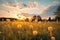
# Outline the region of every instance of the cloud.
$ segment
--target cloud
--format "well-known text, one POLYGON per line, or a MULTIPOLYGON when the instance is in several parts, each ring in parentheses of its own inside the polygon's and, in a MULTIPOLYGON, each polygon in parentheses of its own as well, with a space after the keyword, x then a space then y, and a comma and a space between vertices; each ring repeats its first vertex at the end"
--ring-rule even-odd
POLYGON ((40 14, 45 14, 43 13, 51 7, 51 5, 48 5, 46 6, 42 6, 40 9, 40 14))
POLYGON ((53 4, 60 4, 60 2, 58 1, 53 1, 53 4))
POLYGON ((45 6, 40 7, 40 14, 44 14, 48 13, 48 15, 50 11, 51 12, 53 13, 53 10, 54 12, 59 5, 57 4, 60 4, 60 2, 58 1, 54 1, 50 4, 45 6), (55 4, 55 5, 54 6, 54 4, 55 4))
POLYGON ((5 17, 9 18, 7 17, 12 18, 17 18, 16 14, 12 14, 7 12, 8 11, 2 10, 0 10, 0 17, 5 17))
POLYGON ((37 2, 29 2, 28 6, 31 7, 38 7, 39 3, 37 2))
POLYGON ((5 10, 0 10, 0 12, 8 12, 5 10))
POLYGON ((7 10, 7 12, 9 12, 11 14, 17 14, 15 15, 23 13, 33 14, 37 15, 44 14, 45 11, 48 10, 49 7, 51 7, 51 5, 40 7, 39 8, 39 3, 37 2, 29 2, 31 3, 27 4, 27 7, 21 7, 24 5, 19 5, 19 3, 17 3, 14 5, 6 4, 2 4, 3 8, 3 10, 7 10))
POLYGON ((49 6, 41 7, 43 8, 41 12, 42 12, 42 16, 40 17, 49 18, 49 17, 54 18, 55 17, 54 13, 56 10, 58 6, 54 5, 55 6, 49 5, 51 6, 47 5, 49 6))
MULTIPOLYGON (((23 7, 23 5, 16 4, 14 5, 8 3, 4 4, 0 4, 0 14, 2 15, 6 14, 7 16, 11 15, 12 17, 13 13, 15 18, 15 14, 17 18, 17 14, 26 13, 31 14, 35 14, 39 12, 37 11, 39 11, 37 7, 29 7, 27 4, 27 7, 23 7), (7 15, 8 14, 10 15, 7 15)), ((34 6, 36 4, 37 6, 37 3, 34 2, 34 6)))
POLYGON ((21 4, 16 1, 16 4, 8 4, 10 3, 2 4, 0 6, 0 13, 2 16, 5 12, 5 15, 9 15, 7 16, 11 15, 13 17, 14 16, 15 17, 16 15, 16 18, 18 14, 25 13, 38 15, 46 15, 46 13, 50 14, 46 11, 50 9, 51 6, 52 8, 52 5, 51 4, 46 6, 42 6, 42 8, 39 4, 39 2, 30 2, 27 4, 21 4), (1 11, 2 10, 4 11, 1 11))

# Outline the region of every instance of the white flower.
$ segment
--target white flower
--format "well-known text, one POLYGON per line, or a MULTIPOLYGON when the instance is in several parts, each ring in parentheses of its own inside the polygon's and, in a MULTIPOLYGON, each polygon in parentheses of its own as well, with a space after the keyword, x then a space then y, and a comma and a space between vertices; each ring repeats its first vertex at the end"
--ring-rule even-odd
POLYGON ((55 36, 54 38, 52 35, 51 40, 55 40, 55 36))
POLYGON ((34 30, 33 33, 33 35, 37 35, 38 33, 39 32, 34 30))
POLYGON ((48 28, 49 31, 53 31, 53 27, 51 26, 49 27, 48 28))

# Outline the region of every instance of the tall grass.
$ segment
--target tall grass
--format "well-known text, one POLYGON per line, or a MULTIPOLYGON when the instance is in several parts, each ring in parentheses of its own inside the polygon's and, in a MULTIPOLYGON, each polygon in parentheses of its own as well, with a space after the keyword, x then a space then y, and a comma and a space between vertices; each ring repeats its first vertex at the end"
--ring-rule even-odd
POLYGON ((50 40, 50 33, 48 27, 53 27, 52 36, 53 36, 57 39, 55 40, 60 40, 60 22, 56 23, 58 22, 20 22, 16 21, 12 22, 11 21, 7 22, 8 21, 2 21, 4 22, 0 22, 0 40, 42 40, 40 39, 45 40, 50 40))

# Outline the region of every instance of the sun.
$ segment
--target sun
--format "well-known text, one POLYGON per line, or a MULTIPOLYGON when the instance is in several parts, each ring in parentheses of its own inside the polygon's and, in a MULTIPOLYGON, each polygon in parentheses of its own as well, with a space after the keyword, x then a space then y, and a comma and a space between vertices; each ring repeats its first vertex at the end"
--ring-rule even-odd
POLYGON ((28 17, 21 15, 17 15, 18 17, 19 18, 17 19, 24 20, 28 17))

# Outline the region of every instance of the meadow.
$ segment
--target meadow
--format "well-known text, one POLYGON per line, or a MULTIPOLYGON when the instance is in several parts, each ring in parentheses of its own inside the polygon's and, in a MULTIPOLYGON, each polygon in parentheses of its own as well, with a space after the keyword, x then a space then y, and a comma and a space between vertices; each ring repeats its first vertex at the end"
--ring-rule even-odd
POLYGON ((52 40, 50 39, 51 35, 55 37, 55 40, 60 40, 60 22, 24 22, 12 21, 14 22, 10 21, 0 21, 0 40, 52 40), (50 34, 50 30, 52 33, 53 34, 50 34), (49 29, 49 27, 50 27, 50 28, 49 29))

